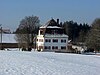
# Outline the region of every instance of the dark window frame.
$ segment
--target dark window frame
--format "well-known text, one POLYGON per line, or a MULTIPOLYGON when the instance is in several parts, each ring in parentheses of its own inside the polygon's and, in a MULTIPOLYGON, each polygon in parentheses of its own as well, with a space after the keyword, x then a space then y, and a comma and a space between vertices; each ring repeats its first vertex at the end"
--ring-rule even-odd
POLYGON ((45 46, 44 50, 45 49, 51 49, 51 46, 45 46))
POLYGON ((51 42, 51 39, 45 39, 45 42, 51 42))
POLYGON ((61 43, 66 43, 66 39, 61 39, 61 43))
POLYGON ((53 39, 52 42, 54 43, 58 43, 58 39, 53 39))
POLYGON ((61 46, 61 49, 66 49, 66 46, 61 46))
POLYGON ((58 49, 58 46, 52 46, 52 49, 58 49))

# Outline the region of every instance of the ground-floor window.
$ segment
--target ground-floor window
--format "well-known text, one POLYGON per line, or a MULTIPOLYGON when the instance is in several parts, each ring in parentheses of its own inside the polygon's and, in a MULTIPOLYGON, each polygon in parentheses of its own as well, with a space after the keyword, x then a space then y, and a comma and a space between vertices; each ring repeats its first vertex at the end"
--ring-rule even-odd
POLYGON ((52 46, 52 49, 58 49, 58 46, 52 46))
POLYGON ((43 49, 43 46, 39 46, 39 49, 43 49))
POLYGON ((61 46, 61 49, 66 49, 66 46, 61 46))
POLYGON ((49 46, 45 46, 45 49, 51 49, 51 47, 49 46))

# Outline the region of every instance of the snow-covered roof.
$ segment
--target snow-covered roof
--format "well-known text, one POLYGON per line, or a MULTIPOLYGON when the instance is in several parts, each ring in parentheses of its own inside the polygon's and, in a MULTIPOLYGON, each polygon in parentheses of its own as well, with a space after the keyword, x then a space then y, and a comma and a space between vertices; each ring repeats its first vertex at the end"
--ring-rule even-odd
MULTIPOLYGON (((2 34, 2 43, 17 43, 15 39, 15 34, 2 34)), ((0 39, 1 40, 1 37, 0 39)), ((0 42, 1 44, 1 41, 0 42)))
MULTIPOLYGON (((2 33, 10 34, 11 33, 10 29, 2 29, 2 33)), ((0 28, 0 32, 1 34, 1 30, 0 28)))
POLYGON ((49 26, 46 28, 60 28, 62 27, 54 26, 49 26))
POLYGON ((46 28, 47 26, 48 25, 44 25, 39 28, 46 28))

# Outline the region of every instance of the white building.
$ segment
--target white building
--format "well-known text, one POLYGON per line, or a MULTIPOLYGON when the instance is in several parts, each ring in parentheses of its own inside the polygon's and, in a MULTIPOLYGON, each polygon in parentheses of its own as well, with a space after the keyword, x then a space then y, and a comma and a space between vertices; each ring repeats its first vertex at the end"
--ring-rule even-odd
POLYGON ((0 29, 0 34, 2 30, 2 33, 8 34, 12 34, 11 33, 10 29, 0 29))
POLYGON ((45 25, 40 27, 38 36, 37 37, 37 50, 46 51, 56 51, 67 52, 68 38, 68 37, 65 33, 63 28, 59 23, 59 19, 57 19, 57 23, 54 19, 52 19, 45 24, 45 25))

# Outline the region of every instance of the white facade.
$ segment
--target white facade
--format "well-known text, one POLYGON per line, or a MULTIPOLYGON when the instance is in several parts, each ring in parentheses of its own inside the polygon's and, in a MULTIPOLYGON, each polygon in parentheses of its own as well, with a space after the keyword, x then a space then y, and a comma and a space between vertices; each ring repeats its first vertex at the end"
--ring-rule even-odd
POLYGON ((64 34, 60 35, 59 34, 57 35, 58 34, 54 35, 47 34, 44 36, 45 35, 40 35, 40 29, 39 31, 39 35, 37 37, 37 49, 39 50, 40 49, 42 51, 60 51, 67 52, 68 38, 68 36, 64 34))
POLYGON ((64 37, 47 37, 49 38, 45 37, 45 39, 44 46, 49 48, 46 49, 45 47, 44 50, 49 50, 50 49, 52 51, 66 51, 67 49, 67 39, 64 37), (50 41, 46 42, 47 39, 51 41, 49 42, 50 41), (66 42, 61 42, 61 40, 65 41, 66 42), (58 40, 56 41, 54 43, 54 40, 58 40))
POLYGON ((43 51, 44 47, 44 39, 43 35, 38 35, 37 38, 37 50, 39 50, 43 51), (43 48, 40 48, 41 47, 43 48))

